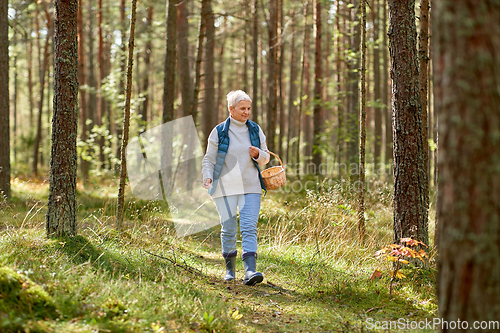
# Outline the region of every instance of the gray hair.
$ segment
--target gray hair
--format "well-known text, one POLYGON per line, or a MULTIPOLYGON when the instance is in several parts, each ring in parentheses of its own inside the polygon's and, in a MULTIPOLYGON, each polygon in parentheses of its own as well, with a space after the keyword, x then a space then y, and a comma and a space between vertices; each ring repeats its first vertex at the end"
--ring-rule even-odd
POLYGON ((235 91, 230 91, 227 95, 228 109, 229 111, 229 107, 237 105, 239 102, 244 100, 247 101, 252 102, 252 100, 248 95, 248 94, 241 90, 237 90, 235 91))

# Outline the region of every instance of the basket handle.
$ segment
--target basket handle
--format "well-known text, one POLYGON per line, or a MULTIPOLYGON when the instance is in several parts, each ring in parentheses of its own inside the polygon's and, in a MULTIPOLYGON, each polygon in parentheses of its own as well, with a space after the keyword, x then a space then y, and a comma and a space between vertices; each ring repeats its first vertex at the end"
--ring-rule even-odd
POLYGON ((279 157, 279 156, 268 150, 266 151, 272 155, 277 158, 280 163, 281 167, 283 167, 283 164, 280 158, 279 157))

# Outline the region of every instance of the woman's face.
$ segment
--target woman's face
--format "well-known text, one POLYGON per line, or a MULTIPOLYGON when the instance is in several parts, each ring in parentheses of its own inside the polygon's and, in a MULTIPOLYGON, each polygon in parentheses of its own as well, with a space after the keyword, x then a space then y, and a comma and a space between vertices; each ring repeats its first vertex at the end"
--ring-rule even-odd
POLYGON ((242 100, 235 105, 230 107, 230 113, 233 118, 238 121, 242 122, 246 122, 249 118, 251 111, 251 107, 252 103, 250 101, 242 100))

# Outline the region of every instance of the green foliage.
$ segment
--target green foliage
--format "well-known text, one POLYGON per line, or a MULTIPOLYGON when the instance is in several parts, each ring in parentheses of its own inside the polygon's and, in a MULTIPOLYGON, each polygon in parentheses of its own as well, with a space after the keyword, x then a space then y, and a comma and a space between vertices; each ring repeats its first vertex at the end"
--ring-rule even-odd
MULTIPOLYGON (((185 238, 177 238, 172 223, 165 218, 167 203, 129 200, 126 205, 125 232, 119 232, 113 229, 114 200, 110 198, 117 186, 107 179, 91 180, 89 189, 79 189, 79 236, 71 238, 46 239, 43 227, 44 203, 46 199, 45 184, 16 181, 13 186, 14 200, 5 205, 0 216, 6 227, 0 231, 0 263, 29 276, 52 299, 56 316, 24 317, 14 311, 0 317, 17 331, 43 332, 182 332, 189 331, 212 332, 264 332, 331 331, 362 332, 367 317, 383 320, 393 320, 412 312, 414 318, 429 318, 435 315, 435 276, 424 270, 404 271, 407 277, 404 285, 397 285, 391 298, 384 279, 370 280, 370 274, 379 263, 372 255, 380 244, 388 244, 392 236, 391 186, 385 183, 366 195, 368 241, 363 245, 359 245, 356 230, 356 195, 342 179, 320 180, 317 188, 305 188, 299 192, 271 192, 263 199, 259 227, 259 250, 258 269, 263 272, 266 279, 261 285, 250 287, 241 284, 243 270, 241 260, 237 261, 237 282, 227 283, 222 282, 223 266, 220 256, 220 226, 185 238)), ((316 180, 308 175, 302 182, 316 180)))
MULTIPOLYGON (((23 322, 32 319, 55 318, 57 314, 55 305, 52 298, 41 286, 29 279, 26 275, 4 266, 0 268, 0 327, 3 332, 15 332, 21 327, 23 322)), ((29 271, 25 273, 33 273, 29 271)))
MULTIPOLYGON (((390 295, 392 295, 393 283, 396 279, 403 279, 407 277, 402 272, 403 265, 407 265, 409 267, 418 267, 418 264, 426 265, 425 259, 429 257, 428 256, 425 250, 426 245, 422 242, 409 238, 401 238, 400 242, 407 245, 396 244, 392 244, 383 248, 375 253, 375 258, 383 258, 392 263, 392 270, 390 274, 391 279, 389 285, 390 295)), ((382 272, 377 268, 372 275, 370 280, 374 280, 377 277, 381 277, 382 272)))

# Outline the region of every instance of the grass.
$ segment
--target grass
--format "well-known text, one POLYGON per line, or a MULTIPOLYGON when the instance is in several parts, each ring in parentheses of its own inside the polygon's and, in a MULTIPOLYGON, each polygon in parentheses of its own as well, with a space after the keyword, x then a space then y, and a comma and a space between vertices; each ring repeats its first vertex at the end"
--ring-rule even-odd
POLYGON ((407 278, 396 282, 393 297, 389 296, 388 286, 390 265, 373 258, 373 252, 392 242, 392 215, 390 186, 382 183, 367 194, 367 237, 361 245, 356 233, 355 193, 339 181, 321 183, 319 190, 303 190, 299 193, 280 192, 270 193, 263 199, 259 227, 259 252, 258 267, 265 275, 264 283, 253 287, 242 285, 243 266, 240 259, 237 265, 237 282, 223 283, 223 269, 220 254, 220 226, 183 238, 177 238, 172 224, 165 219, 166 203, 138 201, 129 196, 126 208, 126 230, 120 233, 113 229, 116 186, 111 181, 85 189, 78 185, 78 236, 73 238, 46 239, 44 228, 48 183, 31 180, 14 180, 13 185, 14 200, 0 204, 0 332, 324 332, 368 332, 367 320, 383 322, 399 320, 422 321, 436 316, 435 276, 432 261, 429 270, 414 268, 404 272, 407 278), (19 294, 32 287, 47 298, 56 311, 50 314, 9 306, 12 301, 29 305, 29 301, 21 301, 19 294), (16 295, 1 283, 3 271, 10 272, 19 282, 16 295), (387 274, 372 281, 369 277, 377 267, 387 274))

